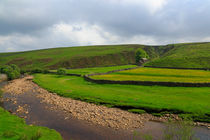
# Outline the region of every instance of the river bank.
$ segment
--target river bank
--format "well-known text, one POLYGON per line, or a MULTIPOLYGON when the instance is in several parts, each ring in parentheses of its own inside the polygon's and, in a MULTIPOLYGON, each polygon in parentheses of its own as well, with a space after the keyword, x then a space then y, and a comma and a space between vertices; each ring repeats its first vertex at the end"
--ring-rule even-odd
POLYGON ((59 96, 54 93, 50 93, 46 90, 39 87, 39 86, 32 82, 33 76, 29 76, 24 78, 14 80, 4 87, 3 90, 4 92, 12 94, 16 94, 16 95, 25 93, 30 91, 37 92, 36 97, 40 98, 42 103, 46 103, 51 105, 51 110, 62 110, 68 114, 77 118, 81 120, 83 120, 96 124, 117 129, 125 129, 134 130, 134 129, 143 127, 145 122, 149 121, 150 120, 154 121, 165 122, 170 118, 174 119, 175 120, 180 120, 180 118, 176 115, 168 115, 161 117, 156 117, 146 113, 144 114, 138 114, 130 113, 126 111, 116 108, 110 108, 80 101, 71 99, 72 98, 66 98, 59 96))
MULTIPOLYGON (((32 82, 32 77, 25 77, 25 78, 14 80, 4 87, 4 108, 12 112, 25 119, 28 124, 34 124, 48 127, 56 130, 62 134, 63 138, 67 140, 72 139, 126 139, 132 139, 134 135, 133 131, 138 131, 146 133, 150 132, 149 133, 157 139, 158 139, 162 136, 162 132, 160 130, 164 129, 164 127, 161 123, 150 122, 150 120, 165 122, 169 118, 166 116, 161 118, 155 117, 149 114, 144 114, 140 115, 127 112, 119 109, 113 108, 109 108, 88 103, 61 97, 47 91, 41 88, 32 82)), ((209 131, 204 128, 205 133, 208 134, 209 131)), ((176 119, 180 119, 176 116, 170 116, 176 119)), ((210 137, 208 135, 205 137, 210 137)))
POLYGON ((0 82, 6 81, 7 79, 7 75, 3 74, 0 74, 0 82))

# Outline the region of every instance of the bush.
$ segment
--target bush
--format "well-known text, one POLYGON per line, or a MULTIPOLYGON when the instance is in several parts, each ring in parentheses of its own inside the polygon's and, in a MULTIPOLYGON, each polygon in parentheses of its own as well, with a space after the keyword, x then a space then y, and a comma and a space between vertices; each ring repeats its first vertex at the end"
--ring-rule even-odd
POLYGON ((48 70, 43 70, 44 75, 45 74, 50 73, 50 71, 48 70))
POLYGON ((13 64, 9 65, 11 66, 11 68, 19 73, 20 73, 20 69, 17 65, 13 64))
POLYGON ((66 73, 66 69, 64 68, 60 68, 57 70, 57 74, 61 75, 65 75, 66 73))
POLYGON ((23 74, 27 73, 27 71, 26 70, 22 70, 21 68, 20 73, 23 74))
POLYGON ((38 68, 31 70, 31 73, 43 73, 43 70, 39 68, 38 68))
POLYGON ((3 66, 0 68, 0 72, 3 73, 7 75, 9 80, 12 80, 20 77, 20 69, 18 68, 19 67, 13 64, 10 65, 7 65, 3 66))
POLYGON ((136 56, 136 63, 137 63, 143 58, 149 58, 148 54, 142 49, 140 47, 138 50, 137 48, 136 54, 135 58, 136 56))

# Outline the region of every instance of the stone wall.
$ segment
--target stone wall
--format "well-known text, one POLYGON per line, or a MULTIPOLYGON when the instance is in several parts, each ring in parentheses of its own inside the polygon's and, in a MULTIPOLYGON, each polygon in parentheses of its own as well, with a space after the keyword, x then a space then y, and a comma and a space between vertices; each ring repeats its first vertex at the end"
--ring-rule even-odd
POLYGON ((179 69, 192 70, 210 70, 210 68, 188 68, 174 67, 165 67, 151 66, 145 66, 143 67, 156 68, 160 68, 173 69, 179 69))
POLYGON ((104 80, 100 80, 94 79, 90 77, 88 76, 90 75, 86 75, 85 74, 84 79, 87 81, 100 84, 114 84, 131 85, 137 85, 152 86, 157 85, 161 86, 176 87, 210 87, 210 83, 190 83, 174 82, 161 82, 145 81, 120 81, 104 80))

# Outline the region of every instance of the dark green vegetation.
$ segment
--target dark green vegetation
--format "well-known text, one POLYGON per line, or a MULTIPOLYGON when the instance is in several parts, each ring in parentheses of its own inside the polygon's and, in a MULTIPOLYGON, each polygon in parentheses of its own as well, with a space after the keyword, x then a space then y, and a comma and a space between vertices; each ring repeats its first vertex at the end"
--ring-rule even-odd
POLYGON ((194 83, 210 83, 210 71, 200 70, 189 70, 173 69, 153 68, 146 68, 141 67, 141 68, 134 69, 116 72, 104 75, 99 75, 91 76, 91 78, 100 80, 104 80, 123 81, 145 81, 164 82, 175 82, 194 83))
POLYGON ((26 125, 23 119, 19 118, 16 116, 12 115, 8 112, 4 110, 0 107, 0 140, 62 140, 62 138, 59 133, 58 134, 55 130, 51 130, 49 129, 44 127, 32 126, 26 125))
POLYGON ((148 63, 146 65, 150 66, 169 67, 191 68, 210 68, 210 43, 193 43, 189 44, 181 44, 169 45, 174 47, 159 57, 148 63))
POLYGON ((148 60, 149 56, 146 52, 147 51, 145 51, 141 48, 137 49, 137 50, 135 55, 136 63, 139 63, 140 60, 144 58, 147 58, 148 60))
MULTIPOLYGON (((66 70, 66 73, 69 74, 73 74, 84 75, 89 74, 100 73, 104 73, 116 70, 131 68, 138 67, 135 65, 123 65, 121 66, 116 66, 106 67, 102 67, 86 68, 74 69, 70 69, 66 70)), ((57 70, 51 70, 51 72, 57 72, 57 70)))
POLYGON ((65 75, 67 72, 67 70, 63 68, 60 68, 57 70, 57 74, 60 75, 65 75))
POLYGON ((150 60, 146 65, 151 66, 177 67, 198 68, 210 68, 210 43, 192 43, 190 44, 174 44, 163 46, 155 46, 133 45, 119 45, 95 46, 77 47, 59 48, 40 50, 24 52, 6 53, 0 53, 0 65, 11 64, 16 64, 24 70, 30 70, 39 68, 44 69, 57 69, 61 67, 66 68, 82 68, 104 66, 121 65, 132 64, 136 64, 135 52, 140 48, 144 49, 149 56, 150 60))
POLYGON ((35 82, 42 87, 52 92, 58 93, 60 95, 65 97, 69 97, 99 104, 104 104, 110 106, 118 107, 132 111, 137 113, 138 111, 143 112, 140 110, 131 110, 134 109, 142 109, 150 113, 158 113, 169 112, 181 114, 184 117, 192 118, 195 121, 201 121, 210 122, 210 88, 204 87, 205 88, 187 87, 173 87, 151 86, 122 85, 114 84, 96 84, 85 81, 82 77, 70 76, 64 76, 48 74, 36 74, 34 81, 35 82))
POLYGON ((20 69, 18 68, 19 67, 14 64, 10 64, 12 65, 8 65, 2 66, 0 68, 0 73, 6 74, 9 80, 12 80, 20 77, 20 69))

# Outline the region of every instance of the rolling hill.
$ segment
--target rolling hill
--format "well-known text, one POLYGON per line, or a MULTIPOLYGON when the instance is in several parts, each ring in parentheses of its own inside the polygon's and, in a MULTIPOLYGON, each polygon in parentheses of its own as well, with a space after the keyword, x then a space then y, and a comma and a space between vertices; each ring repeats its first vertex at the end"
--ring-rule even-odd
POLYGON ((136 49, 140 48, 145 48, 150 54, 151 58, 157 57, 157 54, 155 52, 155 47, 148 47, 141 45, 115 45, 107 46, 109 45, 105 46, 95 46, 77 47, 55 48, 51 49, 37 50, 24 52, 4 53, 0 53, 0 65, 11 64, 16 64, 22 68, 25 69, 43 68, 48 69, 55 69, 60 67, 73 68, 93 67, 100 66, 108 66, 117 65, 134 64, 135 62, 135 53, 136 49))
POLYGON ((147 63, 146 66, 166 67, 170 67, 187 68, 210 68, 210 43, 191 43, 187 44, 180 44, 170 45, 168 46, 173 46, 172 49, 171 49, 162 55, 160 55, 160 57, 153 60, 147 63))
POLYGON ((138 48, 142 48, 148 53, 150 57, 150 61, 144 65, 149 66, 172 67, 200 68, 210 68, 210 43, 189 43, 187 44, 173 44, 162 46, 157 46, 135 45, 114 45, 92 46, 74 47, 56 48, 30 51, 22 52, 4 53, 0 53, 0 65, 11 64, 16 64, 23 69, 28 69, 26 70, 38 68, 47 69, 56 69, 60 67, 74 68, 96 67, 103 66, 122 65, 131 64, 135 64, 135 52, 138 48))

